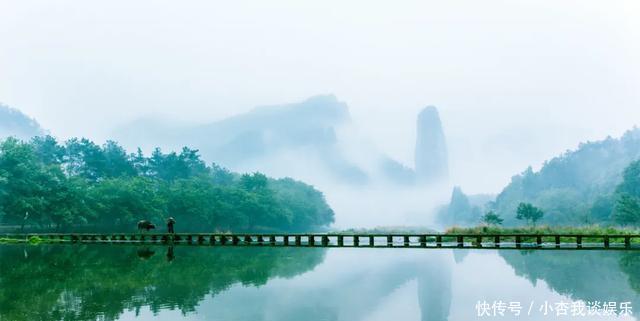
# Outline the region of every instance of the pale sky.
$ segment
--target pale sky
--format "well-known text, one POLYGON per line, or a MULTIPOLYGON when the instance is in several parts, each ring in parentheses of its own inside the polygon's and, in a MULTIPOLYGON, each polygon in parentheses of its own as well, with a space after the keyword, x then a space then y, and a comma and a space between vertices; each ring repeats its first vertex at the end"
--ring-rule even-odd
POLYGON ((116 126, 143 116, 156 115, 183 121, 212 121, 249 110, 256 105, 296 102, 317 94, 332 93, 349 105, 354 121, 383 151, 408 165, 412 165, 416 115, 424 105, 438 106, 450 149, 452 180, 469 192, 498 192, 516 174, 584 141, 617 136, 640 122, 640 3, 636 1, 541 0, 431 1, 301 1, 297 0, 171 1, 148 0, 130 1, 0 0, 0 102, 27 112, 58 137, 85 136, 101 141, 109 137, 116 126))

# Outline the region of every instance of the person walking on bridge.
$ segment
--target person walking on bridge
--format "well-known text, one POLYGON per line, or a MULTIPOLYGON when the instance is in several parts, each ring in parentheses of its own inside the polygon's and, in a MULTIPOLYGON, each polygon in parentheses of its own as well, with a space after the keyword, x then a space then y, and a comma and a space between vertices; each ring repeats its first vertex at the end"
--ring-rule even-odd
POLYGON ((174 227, 175 221, 173 217, 169 217, 167 221, 167 225, 168 233, 172 233, 171 234, 175 233, 174 231, 174 227))

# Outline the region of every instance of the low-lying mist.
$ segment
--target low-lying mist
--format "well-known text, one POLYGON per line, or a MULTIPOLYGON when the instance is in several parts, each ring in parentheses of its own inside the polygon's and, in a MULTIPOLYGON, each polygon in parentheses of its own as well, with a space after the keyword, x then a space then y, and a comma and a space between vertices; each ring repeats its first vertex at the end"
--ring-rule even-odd
POLYGON ((184 146, 191 146, 199 150, 206 162, 213 162, 237 172, 261 172, 273 177, 289 177, 309 183, 322 191, 336 214, 335 228, 369 228, 378 226, 421 225, 433 226, 435 209, 447 202, 451 188, 448 181, 448 162, 446 140, 436 107, 428 107, 416 117, 416 152, 415 164, 407 165, 394 159, 380 150, 373 141, 352 122, 347 105, 332 95, 312 97, 302 102, 282 105, 258 107, 250 112, 214 122, 190 126, 149 120, 136 122, 120 127, 114 136, 129 149, 155 146, 168 150, 176 150, 184 146))

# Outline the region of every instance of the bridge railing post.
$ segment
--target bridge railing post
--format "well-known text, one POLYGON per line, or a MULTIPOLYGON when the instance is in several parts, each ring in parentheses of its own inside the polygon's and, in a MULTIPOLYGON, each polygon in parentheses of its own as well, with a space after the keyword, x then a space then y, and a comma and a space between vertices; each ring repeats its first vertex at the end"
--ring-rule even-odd
POLYGON ((583 236, 580 235, 576 236, 576 247, 578 248, 582 248, 583 246, 582 237, 583 236))
POLYGON ((625 236, 624 239, 624 244, 625 248, 630 248, 631 246, 631 237, 629 236, 625 236))

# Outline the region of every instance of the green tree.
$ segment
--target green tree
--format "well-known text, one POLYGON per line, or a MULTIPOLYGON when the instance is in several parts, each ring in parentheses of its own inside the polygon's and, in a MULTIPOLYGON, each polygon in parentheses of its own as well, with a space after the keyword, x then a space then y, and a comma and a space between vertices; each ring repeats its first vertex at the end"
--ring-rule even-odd
POLYGON ((489 211, 484 215, 482 217, 482 222, 483 222, 489 225, 502 225, 502 224, 504 220, 497 214, 493 211, 489 211))
POLYGON ((268 183, 267 177, 263 174, 257 172, 252 174, 243 174, 240 179, 240 184, 245 190, 253 192, 262 190, 266 188, 268 183))
POLYGON ((73 138, 66 142, 66 150, 65 161, 66 169, 70 175, 77 175, 91 181, 96 181, 101 178, 105 170, 107 161, 101 148, 90 140, 73 138))
POLYGON ((65 148, 59 144, 54 137, 48 135, 46 136, 37 136, 32 138, 31 144, 33 148, 35 153, 41 162, 45 164, 50 165, 54 164, 57 165, 62 163, 65 155, 65 148))
POLYGON ((627 166, 623 172, 623 181, 616 187, 616 192, 621 194, 624 193, 634 197, 640 197, 640 160, 633 162, 628 166, 627 166))
POLYGON ((150 171, 149 160, 144 154, 141 149, 142 148, 138 148, 136 152, 136 153, 130 155, 129 158, 131 161, 132 165, 137 173, 142 176, 150 176, 150 171))
POLYGON ((322 226, 334 222, 334 212, 328 205, 322 192, 315 189, 311 186, 302 182, 296 181, 290 178, 285 178, 270 182, 270 186, 275 190, 275 195, 282 208, 282 222, 290 222, 288 229, 299 230, 307 229, 313 226, 322 226))
POLYGON ((48 200, 45 211, 47 216, 46 221, 53 224, 56 230, 66 228, 74 224, 86 224, 96 216, 86 204, 88 183, 84 180, 78 177, 65 178, 61 173, 57 173, 57 178, 50 186, 47 198, 48 200))
POLYGON ((640 161, 635 161, 625 168, 623 172, 623 179, 616 189, 617 199, 614 210, 614 218, 616 222, 622 225, 638 225, 640 222, 640 161))
POLYGON ((107 178, 112 178, 124 176, 135 176, 137 173, 136 169, 134 165, 124 149, 114 141, 107 141, 102 148, 102 152, 104 156, 104 166, 101 173, 99 173, 100 177, 107 178))
POLYGON ((220 222, 220 218, 215 210, 216 206, 214 196, 215 191, 214 185, 204 178, 197 178, 193 179, 181 179, 174 182, 167 190, 167 212, 179 222, 181 226, 193 227, 197 227, 213 231, 216 224, 220 222))
POLYGON ((226 168, 220 166, 214 163, 211 167, 211 174, 214 184, 224 186, 230 186, 234 181, 234 177, 233 173, 226 168))
POLYGON ((250 212, 249 229, 253 228, 257 226, 274 226, 281 228, 288 226, 290 222, 287 218, 287 214, 283 212, 281 207, 276 198, 273 190, 269 188, 269 179, 262 173, 257 172, 252 174, 242 174, 239 184, 241 188, 248 192, 245 204, 243 206, 245 211, 250 212))
POLYGON ((535 226, 536 222, 542 218, 544 214, 544 212, 536 207, 529 203, 520 203, 517 209, 517 214, 516 218, 519 220, 526 220, 527 224, 532 224, 535 226))
POLYGON ((96 223, 101 227, 117 227, 120 229, 129 229, 134 228, 136 222, 143 219, 151 220, 153 222, 158 222, 162 220, 163 215, 166 211, 165 207, 166 203, 165 199, 161 196, 160 189, 162 185, 149 178, 141 177, 136 177, 132 178, 121 178, 105 179, 90 189, 89 196, 91 202, 90 206, 96 215, 96 223))
POLYGON ((86 229, 120 231, 131 230, 139 219, 148 219, 160 226, 169 214, 176 218, 181 229, 194 231, 223 229, 230 230, 276 230, 307 229, 333 223, 333 212, 326 203, 323 195, 311 186, 290 179, 273 180, 261 173, 239 175, 216 165, 209 167, 200 159, 197 150, 185 148, 179 153, 164 154, 157 148, 150 157, 146 157, 139 148, 136 154, 128 154, 117 142, 109 141, 100 147, 88 139, 71 139, 62 147, 54 138, 47 136, 24 142, 11 138, 0 142, 0 219, 5 223, 60 229, 82 227, 86 229))
POLYGON ((0 202, 1 212, 4 213, 2 220, 7 223, 19 224, 24 225, 27 220, 34 221, 39 223, 46 207, 46 197, 47 187, 51 184, 52 177, 39 162, 31 145, 25 143, 13 138, 9 138, 0 144, 0 173, 2 177, 2 192, 0 202))
POLYGON ((603 140, 581 144, 578 149, 566 152, 545 162, 541 169, 535 173, 531 168, 513 177, 510 183, 497 197, 493 209, 504 217, 506 225, 515 224, 516 216, 509 213, 515 213, 520 202, 534 203, 545 211, 545 224, 553 225, 603 224, 612 223, 615 219, 615 206, 622 192, 640 198, 640 165, 638 161, 640 148, 640 128, 634 128, 618 139, 609 137, 603 140), (624 180, 621 185, 621 175, 624 180))
POLYGON ((619 198, 615 208, 615 213, 614 217, 616 222, 622 225, 637 225, 640 221, 640 199, 637 198, 628 194, 622 194, 619 198))
POLYGON ((173 152, 164 155, 158 147, 153 152, 151 157, 148 163, 150 176, 167 181, 173 181, 177 179, 182 179, 194 176, 207 175, 209 170, 203 161, 201 160, 197 150, 191 149, 184 147, 180 154, 173 152))
POLYGON ((611 195, 604 195, 598 197, 594 202, 589 211, 590 216, 593 221, 598 222, 604 222, 612 220, 612 213, 614 209, 615 205, 615 198, 611 195))

